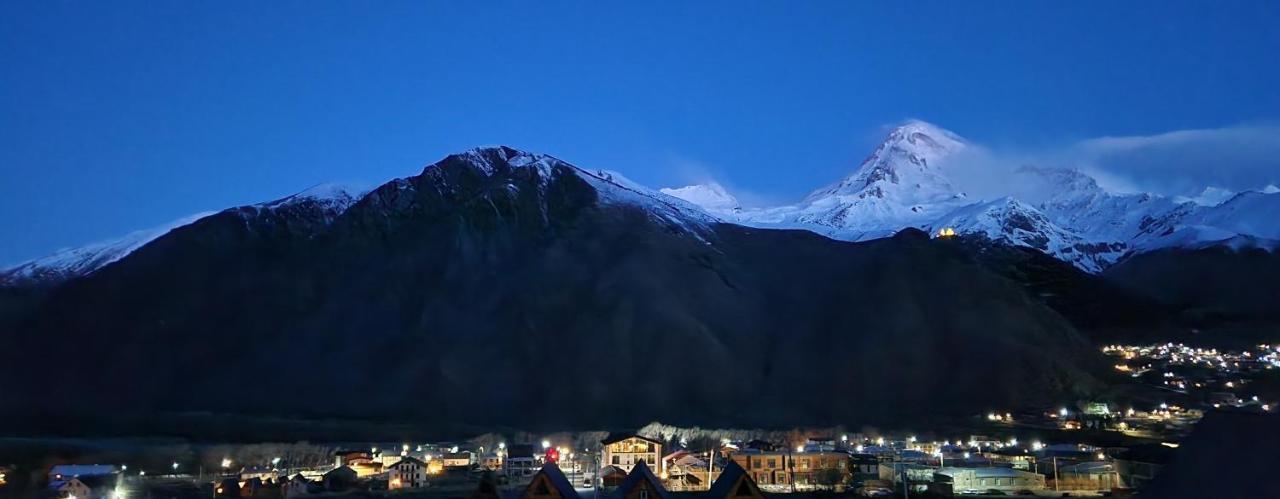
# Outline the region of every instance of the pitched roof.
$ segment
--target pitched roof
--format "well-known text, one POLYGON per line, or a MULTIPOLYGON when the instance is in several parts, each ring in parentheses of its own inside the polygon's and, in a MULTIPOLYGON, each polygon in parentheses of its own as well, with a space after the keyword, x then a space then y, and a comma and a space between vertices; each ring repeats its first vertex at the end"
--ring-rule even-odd
POLYGON ((619 466, 613 465, 607 465, 601 468, 600 468, 597 474, 602 477, 617 474, 627 475, 626 471, 619 466))
POLYGON ((341 476, 348 477, 353 477, 357 476, 357 472, 350 467, 345 465, 343 466, 337 467, 330 470, 322 475, 325 477, 337 477, 341 476))
POLYGON ((636 438, 661 445, 663 443, 658 440, 640 435, 634 432, 619 432, 615 433, 612 433, 602 441, 602 444, 606 445, 632 438, 636 438))
POLYGON ((719 476, 712 484, 708 492, 707 497, 713 499, 720 499, 732 496, 735 491, 730 489, 738 482, 738 477, 743 477, 751 483, 751 487, 759 494, 759 490, 754 481, 739 464, 730 459, 721 472, 719 476))
POLYGON ((403 456, 389 467, 393 467, 403 462, 407 462, 421 466, 425 466, 424 462, 411 456, 403 456))
POLYGON ((653 487, 661 499, 671 499, 670 494, 665 488, 660 480, 653 474, 644 461, 639 461, 633 468, 631 472, 627 477, 619 486, 614 493, 615 497, 619 499, 625 498, 628 492, 632 490, 642 482, 649 482, 653 487))
POLYGON ((555 463, 546 463, 534 477, 526 489, 527 493, 528 487, 532 487, 537 480, 537 475, 545 475, 552 487, 557 490, 562 498, 567 499, 576 499, 580 497, 563 473, 555 463))

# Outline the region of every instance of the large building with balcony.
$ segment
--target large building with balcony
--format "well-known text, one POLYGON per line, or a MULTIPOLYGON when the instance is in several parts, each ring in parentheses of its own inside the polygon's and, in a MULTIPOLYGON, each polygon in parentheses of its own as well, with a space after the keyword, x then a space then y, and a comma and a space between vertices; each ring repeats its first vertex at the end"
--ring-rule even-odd
POLYGON ((658 471, 660 475, 666 472, 662 457, 662 443, 656 440, 631 433, 627 434, 614 434, 602 441, 602 466, 613 466, 629 473, 636 464, 643 462, 652 470, 658 471))

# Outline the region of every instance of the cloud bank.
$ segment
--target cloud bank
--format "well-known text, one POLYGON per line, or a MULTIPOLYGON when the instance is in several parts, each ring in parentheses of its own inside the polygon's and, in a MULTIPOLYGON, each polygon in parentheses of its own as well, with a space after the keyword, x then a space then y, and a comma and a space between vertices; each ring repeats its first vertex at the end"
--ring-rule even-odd
POLYGON ((1183 130, 1145 136, 1104 137, 1083 141, 1075 145, 1074 150, 1086 168, 1101 172, 1120 188, 1129 187, 1171 195, 1195 195, 1210 186, 1234 191, 1259 190, 1268 185, 1280 183, 1280 125, 1250 125, 1224 128, 1183 130))

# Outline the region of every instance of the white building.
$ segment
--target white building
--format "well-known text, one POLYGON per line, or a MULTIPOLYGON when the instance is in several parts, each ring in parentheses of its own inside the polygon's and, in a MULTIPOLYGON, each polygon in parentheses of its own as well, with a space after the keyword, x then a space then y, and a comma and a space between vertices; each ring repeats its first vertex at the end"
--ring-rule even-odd
POLYGON ((421 488, 427 486, 427 470, 424 462, 412 457, 405 456, 398 461, 390 465, 386 469, 388 476, 388 488, 393 490, 421 488))
POLYGON ((473 453, 466 451, 460 451, 462 452, 445 453, 442 457, 444 467, 449 468, 468 467, 474 462, 473 457, 473 453))
POLYGON ((602 441, 603 449, 603 465, 611 465, 630 473, 635 464, 642 462, 646 463, 647 467, 660 475, 666 473, 665 464, 662 459, 662 443, 653 439, 633 434, 624 434, 620 435, 612 435, 602 441))
POLYGON ((971 468, 957 468, 947 467, 935 471, 933 480, 935 484, 939 484, 944 493, 949 492, 953 494, 966 493, 984 493, 991 490, 995 490, 1005 493, 1014 493, 1022 491, 1033 491, 1045 489, 1045 477, 1041 474, 1001 467, 971 468))

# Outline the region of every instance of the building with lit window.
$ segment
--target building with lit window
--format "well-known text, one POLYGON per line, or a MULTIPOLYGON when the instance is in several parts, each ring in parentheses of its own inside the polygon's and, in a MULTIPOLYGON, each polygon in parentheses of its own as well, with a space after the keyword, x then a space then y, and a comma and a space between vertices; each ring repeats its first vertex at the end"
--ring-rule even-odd
POLYGON ((602 441, 602 464, 606 466, 614 466, 630 474, 635 465, 642 462, 646 464, 649 469, 656 470, 660 473, 666 472, 662 461, 662 442, 632 433, 612 435, 602 441))
POLYGON ((388 488, 392 490, 421 488, 427 486, 427 467, 424 462, 412 457, 405 456, 387 467, 388 488))
POLYGON ((938 469, 934 474, 934 482, 940 486, 940 492, 945 494, 970 493, 984 493, 994 490, 1005 494, 1041 490, 1045 489, 1045 475, 1002 467, 970 468, 947 468, 938 469))
POLYGON ((798 489, 827 488, 846 483, 851 479, 850 456, 846 452, 832 451, 814 451, 790 452, 783 450, 764 451, 758 450, 746 450, 732 454, 731 459, 748 472, 757 484, 764 486, 793 486, 798 489))

